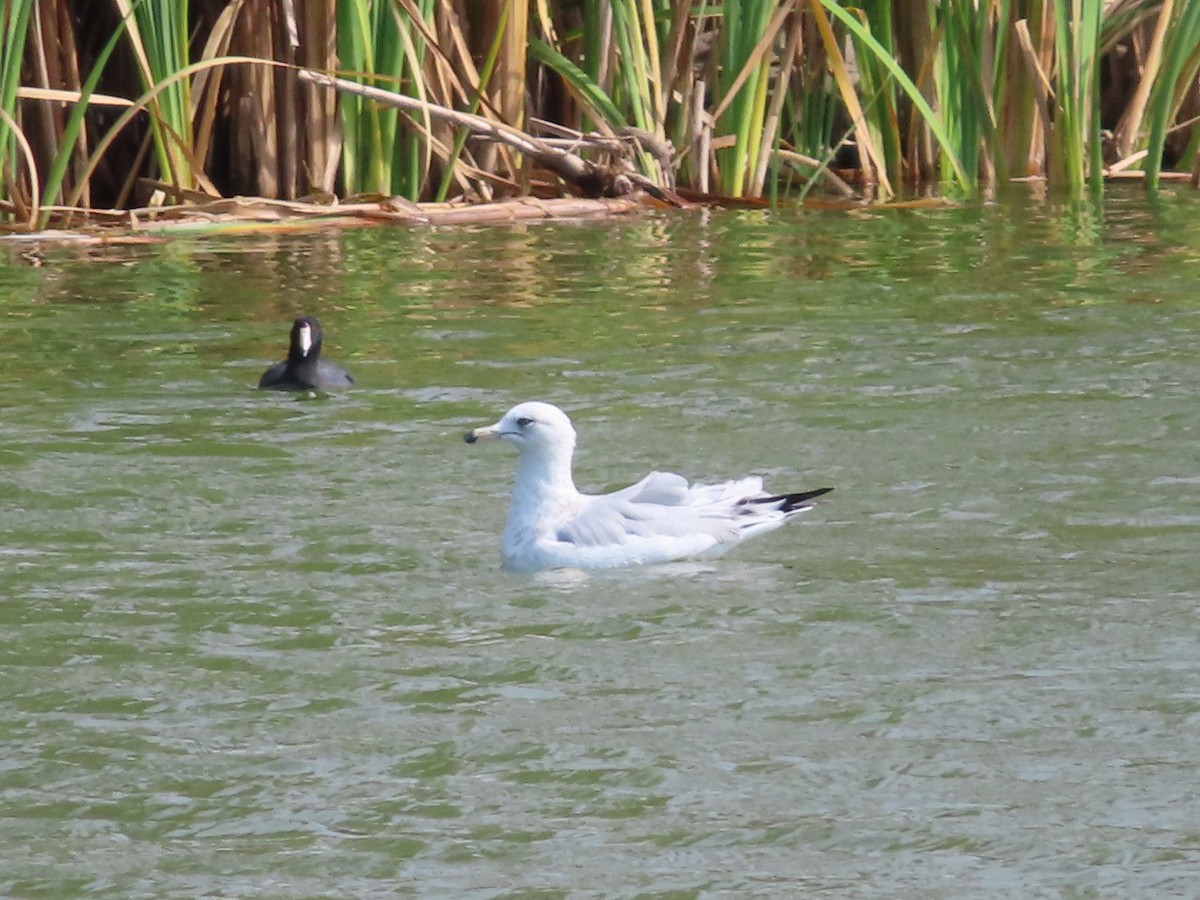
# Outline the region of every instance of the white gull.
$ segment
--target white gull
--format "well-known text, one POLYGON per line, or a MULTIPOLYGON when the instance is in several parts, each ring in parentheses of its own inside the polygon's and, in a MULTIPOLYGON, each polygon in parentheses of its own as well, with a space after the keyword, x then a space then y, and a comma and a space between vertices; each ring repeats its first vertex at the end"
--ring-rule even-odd
POLYGON ((678 474, 653 472, 634 485, 605 495, 580 494, 572 479, 572 461, 577 435, 568 416, 558 407, 536 400, 514 406, 494 425, 474 429, 464 436, 466 443, 495 438, 514 445, 520 454, 501 552, 505 568, 521 572, 553 568, 604 568, 719 555, 749 537, 771 531, 816 505, 815 499, 833 488, 769 495, 759 477, 748 477, 712 485, 693 484, 678 474))

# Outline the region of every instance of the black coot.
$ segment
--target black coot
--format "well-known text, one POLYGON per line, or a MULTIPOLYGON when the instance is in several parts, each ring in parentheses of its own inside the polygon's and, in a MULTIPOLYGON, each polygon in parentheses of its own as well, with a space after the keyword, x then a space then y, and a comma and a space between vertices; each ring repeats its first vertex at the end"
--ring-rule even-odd
POLYGON ((320 360, 322 337, 320 326, 316 319, 308 316, 302 316, 295 319, 291 330, 289 351, 286 361, 275 364, 265 371, 258 385, 259 389, 292 391, 305 390, 340 390, 350 388, 353 383, 352 377, 339 366, 320 360))

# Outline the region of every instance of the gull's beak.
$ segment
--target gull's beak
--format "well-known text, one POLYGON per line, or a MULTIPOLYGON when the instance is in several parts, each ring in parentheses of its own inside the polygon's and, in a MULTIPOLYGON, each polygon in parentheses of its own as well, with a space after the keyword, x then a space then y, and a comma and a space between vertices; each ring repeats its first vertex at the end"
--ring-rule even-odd
POLYGON ((494 440, 499 439, 500 435, 498 424, 474 429, 468 432, 464 436, 464 441, 470 444, 472 444, 480 440, 494 440))

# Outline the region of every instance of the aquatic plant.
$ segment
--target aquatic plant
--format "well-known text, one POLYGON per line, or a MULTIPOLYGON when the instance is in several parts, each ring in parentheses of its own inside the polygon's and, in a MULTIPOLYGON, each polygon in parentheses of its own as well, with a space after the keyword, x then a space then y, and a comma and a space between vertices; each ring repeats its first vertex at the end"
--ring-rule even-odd
POLYGON ((365 196, 488 199, 565 191, 594 196, 642 186, 751 198, 827 189, 873 201, 929 190, 960 198, 1003 190, 1013 179, 1037 179, 1066 196, 1101 190, 1105 176, 1142 177, 1152 190, 1165 178, 1200 174, 1200 84, 1200 4, 1166 0, 811 0, 508 0, 478 5, 455 0, 94 0, 7 0, 0 13, 0 213, 14 227, 38 227, 74 205, 88 210, 182 203, 238 194, 285 199, 365 196), (588 164, 542 168, 553 151, 586 157, 588 164), (383 90, 409 104, 346 89, 350 83, 383 90), (339 76, 340 80, 305 78, 305 71, 339 76), (563 171, 587 174, 574 183, 563 171))

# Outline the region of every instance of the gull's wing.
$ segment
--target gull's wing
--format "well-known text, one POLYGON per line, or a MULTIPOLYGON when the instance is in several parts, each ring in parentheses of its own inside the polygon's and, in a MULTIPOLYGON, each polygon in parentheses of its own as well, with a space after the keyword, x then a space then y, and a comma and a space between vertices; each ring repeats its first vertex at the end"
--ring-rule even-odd
POLYGON ((660 541, 663 550, 676 539, 685 539, 693 553, 714 544, 735 541, 746 526, 750 508, 738 503, 761 493, 761 478, 748 478, 713 486, 690 486, 685 478, 676 474, 655 472, 634 485, 611 494, 584 496, 585 504, 576 516, 556 527, 555 540, 580 547, 597 547, 623 544, 640 539, 660 541))
POLYGON ((688 480, 682 476, 674 473, 652 472, 640 481, 628 487, 606 495, 591 495, 593 501, 652 503, 667 505, 678 505, 684 502, 689 490, 688 480))

